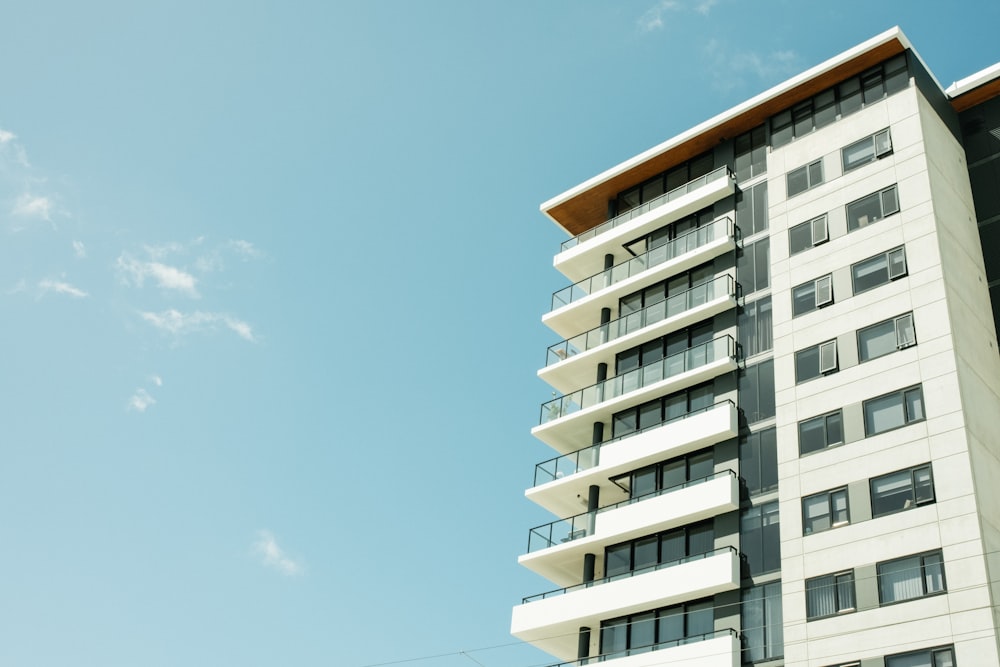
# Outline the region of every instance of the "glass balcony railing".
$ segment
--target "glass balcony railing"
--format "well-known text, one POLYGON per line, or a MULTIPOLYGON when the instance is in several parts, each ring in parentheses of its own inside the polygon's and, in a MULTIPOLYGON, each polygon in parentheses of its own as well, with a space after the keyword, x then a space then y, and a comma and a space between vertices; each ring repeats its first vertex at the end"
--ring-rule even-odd
POLYGON ((737 550, 733 546, 728 546, 704 553, 698 554, 634 570, 592 581, 523 598, 523 604, 559 596, 574 591, 592 587, 611 582, 629 578, 643 574, 668 568, 687 563, 706 559, 724 553, 738 554, 737 550))
POLYGON ((707 476, 691 480, 663 489, 658 490, 599 508, 592 512, 587 512, 531 529, 529 533, 528 553, 589 536, 593 534, 596 515, 674 492, 725 476, 736 477, 734 470, 723 470, 707 476))
POLYGON ((668 356, 663 359, 544 403, 541 407, 540 424, 544 424, 611 399, 725 358, 736 358, 736 344, 731 335, 725 335, 668 356))
POLYGON ((712 405, 695 409, 683 414, 649 426, 564 455, 550 459, 536 465, 533 486, 537 486, 590 469, 599 465, 600 461, 600 451, 602 447, 649 430, 711 410, 723 404, 735 405, 731 399, 725 399, 712 405))
POLYGON ((547 351, 546 367, 641 329, 646 326, 680 314, 724 295, 735 295, 735 280, 727 274, 696 286, 683 292, 673 295, 662 301, 561 342, 549 347, 547 351))
POLYGON ((728 628, 701 634, 695 634, 659 642, 655 644, 632 648, 620 651, 598 655, 566 662, 549 665, 546 667, 582 667, 623 657, 664 649, 673 648, 678 646, 727 636, 738 639, 740 635, 735 629, 728 628))
POLYGON ((647 212, 677 199, 710 183, 725 179, 735 180, 734 174, 726 167, 721 167, 705 175, 697 178, 685 184, 621 214, 591 229, 561 243, 560 251, 564 251, 613 229, 647 212))
POLYGON ((689 231, 659 246, 554 293, 552 297, 551 310, 555 310, 638 274, 651 268, 693 251, 718 239, 732 237, 736 227, 730 218, 725 217, 701 227, 689 231))

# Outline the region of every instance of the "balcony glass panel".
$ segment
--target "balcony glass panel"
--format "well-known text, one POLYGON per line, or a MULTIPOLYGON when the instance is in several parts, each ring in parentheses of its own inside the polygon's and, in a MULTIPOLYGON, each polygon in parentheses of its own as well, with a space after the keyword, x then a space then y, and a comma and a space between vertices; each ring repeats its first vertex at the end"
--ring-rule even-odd
POLYGON ((544 403, 541 407, 540 424, 543 424, 641 388, 725 358, 734 358, 736 351, 734 339, 729 334, 674 354, 656 362, 544 403))
POLYGON ((670 487, 635 496, 620 502, 602 507, 594 511, 559 520, 529 530, 528 553, 589 536, 593 534, 595 515, 654 498, 726 476, 736 478, 736 473, 731 470, 725 470, 704 477, 695 479, 670 487))
POLYGON ((701 635, 689 636, 679 640, 660 642, 651 646, 645 646, 638 649, 626 649, 571 661, 549 665, 546 667, 581 667, 585 665, 595 664, 635 654, 671 648, 686 644, 728 636, 736 639, 740 634, 734 629, 723 629, 701 635))
POLYGON ((624 224, 647 212, 679 198, 708 184, 725 178, 731 180, 735 178, 726 166, 720 168, 690 181, 662 195, 611 219, 594 228, 563 242, 559 250, 564 251, 624 224))
POLYGON ((627 335, 668 318, 676 316, 725 295, 735 295, 735 282, 731 275, 726 274, 660 301, 643 309, 607 323, 549 347, 547 353, 546 366, 561 362, 566 359, 627 335))
POLYGON ((648 269, 693 251, 717 239, 733 237, 735 226, 731 219, 724 217, 704 226, 693 229, 665 244, 652 249, 627 261, 612 267, 561 290, 553 294, 551 310, 555 310, 638 274, 648 269))
POLYGON ((713 557, 725 553, 738 554, 737 550, 732 545, 704 553, 700 553, 680 559, 657 564, 646 568, 632 570, 628 572, 600 579, 523 598, 522 602, 526 604, 532 602, 555 597, 575 591, 629 578, 643 574, 713 557))

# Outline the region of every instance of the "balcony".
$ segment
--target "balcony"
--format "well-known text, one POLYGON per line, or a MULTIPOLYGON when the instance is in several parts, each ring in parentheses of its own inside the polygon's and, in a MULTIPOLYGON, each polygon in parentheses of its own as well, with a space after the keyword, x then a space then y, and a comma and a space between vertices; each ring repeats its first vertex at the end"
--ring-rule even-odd
MULTIPOLYGON (((609 667, 662 667, 666 665, 682 665, 686 667, 740 667, 741 647, 738 633, 735 629, 725 628, 708 634, 691 636, 624 652, 594 656, 547 666, 551 667, 582 667, 606 662, 609 667)), ((532 642, 536 646, 543 649, 542 642, 532 642)), ((544 649, 558 655, 554 650, 544 649)))
POLYGON ((548 401, 541 406, 540 424, 532 429, 532 434, 562 453, 568 453, 579 448, 579 444, 590 438, 592 424, 597 421, 608 421, 614 413, 640 404, 651 399, 710 379, 737 368, 735 340, 730 336, 725 335, 634 370, 548 401))
POLYGON ((624 243, 660 228, 673 221, 698 211, 735 192, 735 177, 727 167, 722 167, 609 220, 575 237, 563 242, 554 262, 554 267, 572 280, 580 280, 600 266, 605 254, 619 251, 624 243))
MULTIPOLYGON (((579 627, 599 628, 602 620, 692 600, 739 588, 740 576, 740 562, 736 549, 728 547, 694 560, 688 560, 648 572, 594 586, 580 588, 558 595, 522 604, 513 609, 511 631, 513 635, 561 658, 570 658, 575 655, 579 627)), ((660 654, 661 661, 668 656, 660 654)))
POLYGON ((579 582, 585 553, 600 553, 608 546, 733 511, 739 507, 739 486, 736 474, 733 470, 723 470, 706 477, 638 497, 624 500, 601 508, 595 512, 584 513, 534 528, 529 533, 528 553, 519 557, 519 563, 555 583, 569 585, 579 582))
POLYGON ((606 363, 613 366, 616 354, 643 342, 704 320, 736 306, 737 285, 732 276, 726 274, 623 317, 548 347, 546 366, 538 372, 539 377, 559 391, 567 391, 582 384, 592 377, 597 363, 606 363))
POLYGON ((664 244, 580 281, 553 294, 551 311, 541 318, 544 324, 566 338, 598 321, 601 307, 616 308, 620 298, 649 284, 697 266, 736 247, 736 228, 732 220, 726 217, 686 233, 664 244))
POLYGON ((587 499, 589 486, 598 485, 603 499, 624 498, 624 491, 609 480, 613 477, 664 460, 686 454, 737 436, 738 432, 738 412, 732 400, 724 400, 714 405, 687 413, 678 418, 642 431, 573 452, 536 465, 534 486, 526 491, 526 498, 558 516, 569 516, 581 511, 581 499, 587 499))

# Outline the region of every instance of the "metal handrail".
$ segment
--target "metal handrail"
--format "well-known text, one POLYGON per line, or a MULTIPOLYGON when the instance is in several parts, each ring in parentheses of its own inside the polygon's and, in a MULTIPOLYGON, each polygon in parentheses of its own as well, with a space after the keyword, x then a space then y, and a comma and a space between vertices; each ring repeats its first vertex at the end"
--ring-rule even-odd
POLYGON ((638 647, 620 652, 610 653, 549 665, 546 667, 583 667, 594 662, 601 662, 631 655, 674 647, 686 644, 715 638, 726 635, 739 639, 739 632, 731 627, 710 632, 646 646, 638 647))

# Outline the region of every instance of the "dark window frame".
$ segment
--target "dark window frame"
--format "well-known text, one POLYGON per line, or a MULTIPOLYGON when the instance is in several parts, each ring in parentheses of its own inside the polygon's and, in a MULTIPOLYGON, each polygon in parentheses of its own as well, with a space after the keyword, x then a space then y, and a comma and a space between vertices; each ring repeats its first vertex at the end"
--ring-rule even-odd
POLYGON ((945 564, 942 550, 938 549, 883 561, 876 564, 878 598, 880 607, 887 606, 944 594, 948 592, 945 564), (884 591, 883 582, 886 576, 883 572, 883 568, 888 565, 903 563, 907 561, 918 561, 915 567, 919 567, 919 576, 914 580, 919 580, 922 593, 913 596, 886 600, 883 595, 884 591), (928 590, 928 559, 936 559, 940 572, 940 579, 941 587, 937 590, 928 590))
POLYGON ((857 598, 854 571, 849 570, 810 578, 805 580, 806 603, 806 620, 810 621, 833 617, 857 611, 857 598), (817 588, 830 588, 834 599, 834 606, 835 610, 831 613, 819 614, 810 609, 810 590, 817 588), (842 584, 850 583, 850 600, 841 600, 842 584))
POLYGON ((926 420, 926 409, 923 403, 922 386, 918 384, 883 394, 863 401, 862 406, 864 417, 865 437, 870 437, 915 424, 926 420), (903 423, 879 430, 875 430, 875 425, 870 423, 868 406, 874 402, 883 400, 896 396, 900 396, 900 406, 903 412, 903 423), (916 393, 919 403, 920 416, 909 414, 909 407, 908 398, 916 393))
POLYGON ((793 287, 791 291, 792 299, 792 308, 793 318, 803 315, 833 304, 835 300, 833 292, 832 274, 827 274, 793 287), (822 302, 819 301, 822 295, 822 302))
POLYGON ((844 444, 843 420, 842 410, 840 409, 806 419, 798 422, 799 452, 800 457, 842 445, 844 444), (822 428, 824 446, 803 451, 802 445, 803 441, 803 428, 816 422, 822 422, 822 428), (831 432, 830 421, 835 418, 839 425, 840 438, 836 440, 831 440, 831 432))
POLYGON ((857 295, 872 290, 900 279, 908 275, 908 265, 904 246, 898 246, 883 252, 864 259, 851 265, 852 294, 857 295), (869 270, 869 274, 877 271, 879 275, 859 289, 859 271, 869 270), (884 269, 880 266, 880 261, 885 263, 884 269), (884 270, 884 277, 880 273, 884 270), (878 267, 873 270, 869 267, 878 267))
POLYGON ((893 147, 889 127, 868 136, 841 149, 843 173, 845 173, 869 164, 893 153, 893 147), (848 157, 850 150, 870 146, 870 154, 863 155, 859 158, 849 161, 848 157), (880 138, 883 142, 880 146, 880 138))
POLYGON ((827 213, 818 216, 789 228, 788 234, 789 244, 789 256, 793 256, 829 241, 829 234, 827 213), (805 232, 808 232, 808 243, 805 243, 805 232))
POLYGON ((828 531, 851 524, 850 513, 850 504, 847 487, 843 486, 802 497, 802 521, 803 535, 810 535, 828 531), (807 516, 807 502, 826 497, 826 512, 818 517, 811 519, 807 516), (846 518, 839 520, 835 520, 836 512, 835 497, 842 497, 844 504, 843 511, 846 518), (829 526, 817 529, 811 524, 824 517, 829 519, 829 526))
POLYGON ((889 516, 920 507, 936 503, 933 471, 931 463, 919 465, 870 478, 869 483, 870 496, 872 507, 872 519, 889 516), (877 500, 884 500, 890 496, 884 494, 876 496, 876 484, 891 477, 898 476, 909 473, 909 485, 907 489, 909 497, 905 498, 905 503, 899 509, 881 510, 876 510, 877 500), (929 496, 920 497, 920 489, 925 486, 930 490, 929 496), (918 479, 918 475, 925 471, 927 475, 927 481, 923 482, 918 479))
POLYGON ((915 326, 913 318, 913 312, 911 311, 859 329, 856 333, 859 363, 867 362, 916 345, 915 326), (896 342, 895 347, 874 355, 865 353, 868 348, 866 344, 865 335, 890 326, 896 342))
POLYGON ((819 186, 825 182, 825 176, 822 157, 808 164, 798 168, 790 170, 786 173, 786 198, 791 198, 819 186), (800 177, 804 177, 804 183, 800 185, 797 181, 800 177), (793 181, 796 188, 793 193, 793 181))
POLYGON ((801 384, 822 377, 833 374, 839 371, 839 363, 837 347, 837 339, 833 339, 796 351, 794 355, 794 361, 796 384, 801 384), (816 366, 814 374, 805 375, 805 373, 812 373, 811 362, 809 367, 803 367, 808 354, 810 358, 814 352, 816 356, 816 366), (833 360, 832 366, 823 360, 825 355, 832 355, 833 360))
POLYGON ((898 192, 898 185, 894 184, 848 203, 845 207, 848 229, 848 233, 854 232, 900 212, 901 208, 898 192), (862 221, 862 216, 858 215, 858 211, 870 208, 866 213, 872 213, 875 217, 870 217, 866 214, 862 221), (877 203, 878 211, 874 209, 873 203, 877 203))
MULTIPOLYGON (((925 655, 929 658, 928 663, 930 667, 949 667, 957 664, 955 660, 953 646, 949 645, 889 655, 885 656, 884 661, 885 667, 897 667, 896 659, 902 659, 909 658, 920 655, 925 655), (939 661, 939 656, 946 658, 939 661)), ((850 664, 843 667, 852 667, 850 664)))

